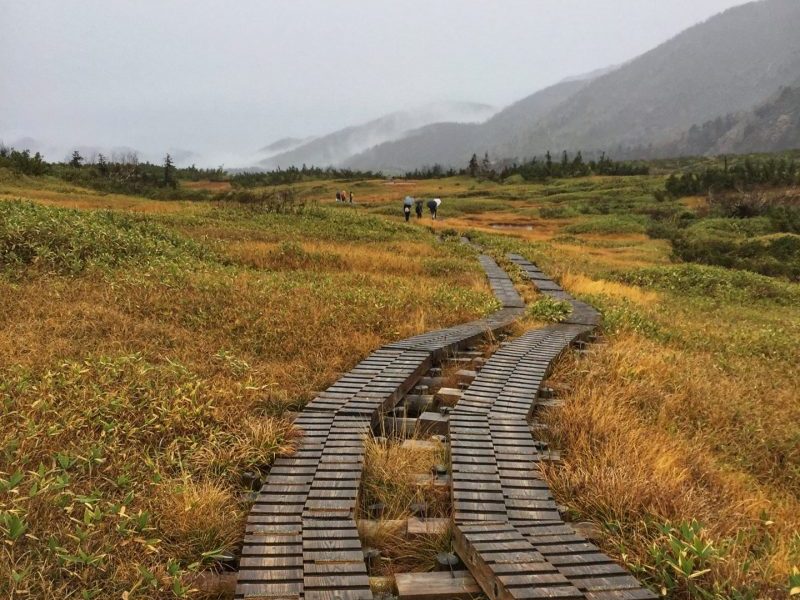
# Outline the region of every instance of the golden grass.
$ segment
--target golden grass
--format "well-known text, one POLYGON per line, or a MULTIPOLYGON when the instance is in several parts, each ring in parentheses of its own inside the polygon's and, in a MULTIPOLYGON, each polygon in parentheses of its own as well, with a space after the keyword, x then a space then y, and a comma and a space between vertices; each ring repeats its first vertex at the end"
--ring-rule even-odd
POLYGON ((179 201, 167 202, 119 194, 101 192, 64 183, 58 184, 49 183, 45 184, 28 178, 24 184, 13 182, 9 183, 0 181, 0 200, 24 199, 50 206, 65 208, 119 210, 139 213, 170 214, 191 211, 198 203, 179 201))
POLYGON ((204 552, 211 552, 231 548, 238 542, 243 522, 241 512, 235 509, 236 503, 231 489, 213 481, 196 481, 188 477, 166 481, 158 488, 153 502, 154 513, 158 515, 157 527, 165 533, 164 541, 171 545, 176 559, 193 561, 204 552))
MULTIPOLYGON (((200 203, 190 206, 191 226, 181 225, 178 231, 213 249, 208 258, 186 257, 177 267, 154 260, 110 269, 89 268, 76 275, 57 275, 32 268, 0 280, 0 405, 4 410, 0 425, 0 533, 0 597, 68 598, 86 592, 91 597, 164 597, 181 588, 188 572, 212 567, 214 550, 235 550, 247 506, 240 502, 244 471, 265 472, 276 455, 291 452, 296 439, 285 413, 296 409, 382 343, 473 318, 494 306, 471 257, 426 236, 401 242, 323 241, 317 233, 328 220, 302 217, 275 222, 237 211, 225 214, 200 203), (288 236, 280 227, 284 221, 294 227, 295 244, 276 243, 288 236)), ((353 215, 354 224, 375 235, 374 223, 353 215)), ((173 229, 171 217, 148 216, 173 229)), ((109 201, 88 197, 86 207, 109 201)), ((31 189, 29 196, 44 196, 47 190, 31 189)), ((60 194, 58 202, 73 202, 60 194)), ((179 203, 159 203, 179 209, 179 203)))
POLYGON ((601 294, 613 297, 623 298, 640 305, 651 305, 659 300, 659 293, 645 290, 639 287, 601 279, 593 279, 582 274, 568 272, 561 275, 560 280, 561 284, 564 288, 577 295, 584 294, 592 295, 601 294))
POLYGON ((623 335, 594 350, 588 360, 561 362, 554 377, 569 388, 564 408, 547 412, 545 419, 550 429, 551 441, 567 449, 563 468, 550 468, 546 475, 558 499, 583 516, 593 518, 606 525, 606 547, 654 582, 662 585, 664 564, 658 560, 667 542, 656 529, 658 523, 702 522, 706 541, 720 550, 707 565, 709 571, 690 580, 679 576, 671 595, 689 597, 694 584, 727 594, 733 589, 752 590, 760 597, 784 598, 786 581, 797 558, 796 536, 800 528, 800 500, 779 481, 772 481, 766 476, 777 456, 739 428, 746 419, 770 420, 774 439, 784 439, 784 451, 792 452, 793 423, 797 422, 799 406, 791 407, 791 392, 774 392, 771 398, 753 391, 772 374, 739 373, 725 374, 714 368, 712 358, 696 352, 677 351, 635 335, 623 335), (726 467, 725 445, 746 445, 754 463, 749 470, 726 467))
POLYGON ((412 537, 406 536, 405 527, 406 521, 412 514, 412 504, 423 502, 427 504, 429 518, 451 518, 449 490, 419 483, 418 475, 429 473, 436 464, 447 464, 445 445, 437 444, 433 451, 416 448, 402 447, 402 441, 383 442, 370 437, 365 443, 365 462, 360 495, 361 519, 359 523, 360 535, 364 546, 380 550, 382 559, 372 568, 372 575, 390 576, 400 572, 433 570, 436 565, 436 554, 451 551, 451 533, 449 529, 438 535, 412 537), (364 521, 370 517, 367 507, 378 502, 385 506, 382 518, 377 521, 364 521))
POLYGON ((391 440, 385 442, 370 438, 365 441, 365 463, 362 478, 361 500, 362 516, 369 517, 366 507, 374 503, 381 503, 385 506, 383 514, 384 519, 404 519, 411 515, 411 505, 418 502, 427 502, 430 517, 449 517, 449 492, 426 485, 420 485, 416 475, 430 473, 436 464, 447 464, 445 446, 437 442, 437 448, 431 451, 425 449, 402 447, 401 441, 391 440))

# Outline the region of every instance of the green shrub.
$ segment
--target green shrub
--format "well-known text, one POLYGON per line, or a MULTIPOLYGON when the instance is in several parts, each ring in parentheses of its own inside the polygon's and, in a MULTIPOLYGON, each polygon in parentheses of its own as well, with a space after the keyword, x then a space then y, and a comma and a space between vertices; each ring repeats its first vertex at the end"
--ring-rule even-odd
POLYGON ((559 219, 573 217, 579 213, 570 206, 555 205, 551 206, 547 206, 539 208, 539 214, 541 218, 550 219, 559 219))
POLYGON ((572 307, 569 302, 557 300, 547 296, 545 296, 529 305, 527 311, 528 316, 540 321, 553 322, 558 322, 562 321, 571 313, 572 307))
POLYGON ((507 177, 503 179, 503 183, 511 185, 512 184, 524 184, 526 180, 521 174, 515 174, 507 177))
POLYGON ((562 231, 578 234, 584 233, 607 234, 632 233, 645 233, 645 228, 644 223, 642 218, 629 215, 608 215, 593 217, 584 221, 566 226, 562 231))
POLYGON ((714 235, 728 237, 748 237, 764 235, 777 232, 769 219, 765 217, 755 217, 746 219, 732 218, 713 218, 703 219, 691 224, 687 231, 695 234, 714 235))
POLYGON ((687 234, 672 237, 673 254, 682 260, 737 269, 742 269, 770 276, 781 276, 796 280, 800 280, 800 236, 792 234, 775 234, 746 239, 736 239, 687 234))
POLYGON ((672 240, 680 234, 680 230, 673 223, 653 222, 646 228, 646 234, 653 239, 661 239, 672 240))
POLYGON ((767 215, 771 222, 775 231, 786 232, 791 233, 800 234, 800 206, 777 206, 772 208, 768 211, 767 215))
POLYGON ((205 252, 200 246, 144 218, 112 211, 83 211, 48 207, 24 201, 0 202, 0 270, 19 275, 27 269, 38 269, 61 273, 78 273, 91 266, 115 267, 129 261, 165 261, 204 256, 205 252))
POLYGON ((444 228, 439 231, 439 234, 442 239, 446 241, 451 241, 455 240, 456 241, 460 240, 461 235, 460 235, 459 231, 453 228, 444 228))
POLYGON ((800 286, 779 281, 766 276, 741 270, 724 269, 720 267, 691 264, 647 268, 617 275, 618 280, 629 284, 655 288, 680 294, 738 301, 747 301, 770 300, 780 304, 791 305, 800 301, 800 286))
POLYGON ((591 304, 598 307, 603 316, 603 328, 607 333, 612 334, 624 331, 635 332, 647 338, 663 342, 670 338, 669 333, 662 328, 657 322, 648 316, 634 303, 626 299, 611 299, 606 296, 593 296, 589 298, 591 304))
POLYGON ((718 583, 711 572, 713 568, 725 561, 725 551, 709 539, 703 527, 696 520, 674 524, 668 523, 660 526, 661 536, 653 542, 650 548, 650 555, 654 580, 659 583, 670 596, 685 595, 692 598, 705 598, 712 599, 720 597, 718 583))

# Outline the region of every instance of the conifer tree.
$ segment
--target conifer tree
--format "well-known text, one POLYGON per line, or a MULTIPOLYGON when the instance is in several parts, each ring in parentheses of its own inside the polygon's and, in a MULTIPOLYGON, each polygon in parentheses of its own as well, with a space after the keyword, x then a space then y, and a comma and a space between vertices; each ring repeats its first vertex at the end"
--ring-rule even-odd
POLYGON ((165 187, 166 186, 176 187, 176 183, 174 177, 174 173, 175 169, 174 164, 169 153, 164 157, 164 179, 163 183, 165 187))
POLYGON ((476 177, 478 173, 479 167, 478 159, 476 154, 474 153, 471 158, 469 162, 468 170, 471 177, 476 177))
POLYGON ((108 174, 108 165, 105 157, 101 152, 98 156, 97 166, 99 174, 105 178, 108 174))
POLYGON ((69 165, 75 168, 80 168, 84 159, 81 155, 78 150, 74 150, 72 154, 71 161, 70 159, 69 165))

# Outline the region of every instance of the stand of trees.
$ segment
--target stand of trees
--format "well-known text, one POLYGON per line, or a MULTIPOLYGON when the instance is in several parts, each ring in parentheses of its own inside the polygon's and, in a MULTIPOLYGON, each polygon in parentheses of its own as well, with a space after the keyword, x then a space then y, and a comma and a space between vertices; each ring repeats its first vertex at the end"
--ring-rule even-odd
POLYGON ((32 156, 29 150, 20 151, 0 145, 0 168, 7 168, 18 174, 30 175, 34 176, 47 174, 49 168, 49 164, 45 162, 38 151, 32 156))
POLYGON ((63 163, 46 162, 38 151, 33 156, 29 150, 20 150, 0 145, 0 168, 7 168, 18 174, 34 176, 51 175, 79 185, 102 191, 142 195, 150 197, 170 198, 175 196, 179 180, 183 179, 195 181, 205 179, 220 181, 227 177, 222 167, 215 169, 199 169, 193 165, 187 168, 176 168, 170 154, 166 155, 162 164, 140 162, 135 154, 128 154, 110 159, 101 153, 94 156, 88 162, 76 149, 63 163))
POLYGON ((460 172, 452 168, 446 169, 441 164, 435 164, 431 166, 425 166, 405 173, 404 178, 407 179, 436 179, 446 177, 450 177, 458 175, 460 172))
POLYGON ((501 179, 520 174, 527 181, 539 181, 551 178, 564 178, 581 177, 591 175, 626 176, 646 175, 650 173, 648 165, 642 162, 620 161, 613 160, 603 153, 598 160, 585 161, 580 150, 572 158, 565 150, 558 161, 554 159, 549 151, 542 157, 534 157, 528 161, 519 164, 513 163, 503 168, 499 175, 501 179))
POLYGON ((480 161, 474 153, 467 168, 462 174, 494 180, 502 180, 517 175, 528 181, 542 181, 552 178, 569 178, 593 175, 628 176, 649 174, 649 168, 646 163, 629 161, 622 162, 612 160, 603 153, 598 160, 585 161, 580 150, 572 157, 565 150, 557 161, 549 151, 543 156, 521 162, 513 161, 504 161, 495 164, 490 159, 487 152, 480 161))
POLYGON ((237 173, 229 177, 231 184, 235 187, 247 188, 264 186, 283 185, 307 181, 337 179, 350 181, 384 177, 381 172, 367 171, 359 171, 343 168, 328 167, 322 168, 313 166, 309 167, 304 164, 301 168, 292 167, 265 172, 247 172, 237 173))
POLYGON ((722 167, 709 167, 697 172, 688 171, 683 173, 670 175, 665 184, 665 193, 673 197, 679 197, 735 190, 742 191, 758 186, 791 186, 800 184, 800 165, 795 160, 784 157, 780 158, 757 159, 748 157, 730 167, 726 158, 722 167))
POLYGON ((132 194, 163 198, 165 190, 176 190, 179 172, 168 153, 165 157, 164 162, 160 165, 147 162, 139 162, 135 156, 121 161, 110 161, 103 154, 99 154, 94 164, 88 164, 76 150, 68 163, 50 164, 50 173, 67 181, 102 191, 132 194))
POLYGON ((499 181, 517 175, 528 181, 543 181, 550 178, 565 178, 592 175, 627 176, 649 174, 649 166, 643 161, 616 161, 609 158, 604 153, 596 160, 585 161, 580 151, 571 157, 565 150, 556 161, 550 152, 541 157, 537 157, 521 162, 505 160, 493 162, 487 151, 481 159, 474 153, 465 169, 457 170, 436 164, 405 172, 404 179, 433 179, 460 175, 499 181))

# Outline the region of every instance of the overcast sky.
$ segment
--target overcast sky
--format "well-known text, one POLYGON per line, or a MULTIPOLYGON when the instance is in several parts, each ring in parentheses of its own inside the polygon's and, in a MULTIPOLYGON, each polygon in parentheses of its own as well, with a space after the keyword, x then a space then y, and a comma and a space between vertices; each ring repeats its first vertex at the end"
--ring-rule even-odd
POLYGON ((323 133, 374 118, 391 111, 443 100, 479 101, 500 107, 567 77, 630 60, 690 26, 732 6, 743 4, 742 0, 307 0, 218 1, 108 0, 0 0, 0 139, 8 144, 27 136, 58 148, 81 145, 128 146, 159 156, 168 148, 186 148, 201 153, 200 163, 235 162, 277 138, 323 133))

